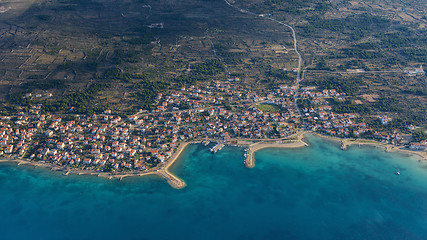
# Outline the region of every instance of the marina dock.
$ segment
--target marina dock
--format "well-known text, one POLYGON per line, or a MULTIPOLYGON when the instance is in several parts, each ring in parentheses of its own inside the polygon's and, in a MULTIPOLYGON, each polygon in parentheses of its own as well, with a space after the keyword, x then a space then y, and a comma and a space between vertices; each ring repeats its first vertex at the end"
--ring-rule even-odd
POLYGON ((210 151, 214 153, 216 153, 216 152, 221 150, 221 149, 226 145, 222 143, 218 143, 218 144, 211 148, 210 151))

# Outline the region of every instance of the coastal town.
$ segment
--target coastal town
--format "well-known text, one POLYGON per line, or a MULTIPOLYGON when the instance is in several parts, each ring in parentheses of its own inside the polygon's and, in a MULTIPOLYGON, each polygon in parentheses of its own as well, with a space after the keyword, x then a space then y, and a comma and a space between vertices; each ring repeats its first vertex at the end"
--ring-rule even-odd
MULTIPOLYGON (((384 133, 374 131, 354 113, 335 114, 328 100, 333 98, 343 102, 347 97, 345 93, 340 93, 333 89, 318 90, 314 87, 302 87, 298 92, 295 86, 281 86, 266 94, 246 93, 239 87, 238 78, 225 81, 214 81, 209 85, 201 87, 192 86, 167 94, 157 94, 154 111, 140 110, 133 115, 122 117, 107 109, 102 113, 89 116, 74 113, 72 108, 65 114, 51 114, 44 112, 42 104, 35 105, 26 111, 21 111, 16 116, 1 116, 0 154, 7 158, 25 160, 36 163, 43 163, 67 172, 105 173, 109 175, 152 173, 164 169, 182 142, 205 142, 213 141, 223 144, 248 146, 253 143, 267 141, 278 143, 285 141, 296 134, 307 130, 331 136, 347 138, 363 138, 368 131, 373 133, 373 139, 396 145, 407 145, 410 149, 423 151, 427 149, 427 141, 413 142, 398 131, 384 133), (295 103, 295 99, 307 99, 311 104, 310 108, 300 108, 295 103)), ((385 126, 392 118, 382 115, 377 117, 379 122, 385 126)), ((26 97, 33 97, 29 93, 26 97)))
POLYGON ((89 239, 116 240, 154 239, 158 240, 277 239, 288 238, 309 240, 376 239, 427 239, 426 213, 427 207, 427 1, 407 1, 387 0, 369 1, 191 0, 179 1, 173 0, 0 0, 0 213, 1 239, 89 239))

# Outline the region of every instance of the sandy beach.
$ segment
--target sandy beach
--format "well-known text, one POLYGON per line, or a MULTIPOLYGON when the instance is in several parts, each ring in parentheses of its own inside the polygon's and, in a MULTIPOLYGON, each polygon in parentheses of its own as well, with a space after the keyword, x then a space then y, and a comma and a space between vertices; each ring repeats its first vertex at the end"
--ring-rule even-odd
POLYGON ((163 168, 161 168, 158 172, 158 174, 165 178, 172 187, 179 189, 183 188, 187 185, 186 184, 183 180, 179 178, 170 172, 169 169, 175 162, 180 156, 183 151, 191 142, 185 142, 180 144, 180 145, 174 153, 169 159, 163 168))
MULTIPOLYGON (((302 131, 292 135, 286 139, 279 139, 275 140, 271 139, 253 143, 246 142, 247 149, 245 163, 246 167, 251 168, 255 167, 255 160, 254 153, 259 150, 267 148, 298 148, 308 146, 303 140, 304 135, 308 133, 315 135, 322 138, 335 141, 341 144, 341 149, 346 150, 349 145, 369 145, 382 148, 387 152, 395 151, 411 155, 415 155, 421 158, 420 160, 427 160, 427 152, 419 151, 414 151, 393 145, 365 139, 345 139, 324 135, 310 131, 302 131)), ((130 172, 121 174, 119 173, 111 173, 95 171, 91 170, 71 169, 61 166, 56 166, 48 163, 32 161, 19 158, 6 157, 0 160, 0 162, 14 162, 19 165, 23 164, 50 169, 53 171, 63 171, 65 175, 73 174, 80 175, 95 175, 99 177, 103 177, 108 179, 119 178, 120 180, 126 177, 144 176, 156 174, 165 179, 173 188, 180 189, 186 186, 185 182, 170 172, 169 169, 177 160, 188 145, 195 142, 182 142, 170 158, 162 165, 158 168, 145 172, 130 172)))
MULTIPOLYGON (((104 173, 92 173, 89 171, 78 171, 77 174, 82 175, 82 174, 95 175, 109 179, 118 178, 121 180, 124 178, 129 177, 142 176, 153 175, 155 174, 160 176, 166 180, 173 188, 180 189, 185 187, 186 183, 181 179, 176 176, 169 171, 169 169, 175 162, 178 159, 182 152, 191 142, 185 142, 180 144, 180 145, 171 157, 166 161, 165 165, 156 170, 148 172, 138 173, 116 174, 104 173)), ((69 172, 74 173, 73 170, 69 172)))
POLYGON ((332 140, 340 143, 341 144, 341 148, 342 150, 346 150, 348 146, 355 145, 361 146, 362 145, 368 145, 381 148, 385 150, 384 151, 388 152, 392 152, 394 151, 403 153, 411 155, 415 155, 421 158, 420 161, 423 160, 427 160, 427 152, 423 151, 416 151, 408 149, 402 146, 396 146, 391 144, 379 142, 373 140, 365 139, 344 139, 336 137, 328 136, 324 135, 314 132, 310 132, 310 133, 322 138, 332 140))
POLYGON ((246 155, 245 165, 249 168, 253 168, 255 165, 255 160, 254 153, 259 150, 266 148, 298 148, 308 146, 308 144, 303 141, 301 140, 303 139, 299 139, 299 140, 291 142, 283 142, 285 143, 273 142, 269 143, 267 142, 263 142, 251 144, 248 149, 246 155))
MULTIPOLYGON (((175 162, 179 157, 182 152, 191 142, 183 142, 179 146, 172 156, 166 161, 164 166, 162 166, 158 169, 147 172, 137 173, 139 172, 133 173, 120 174, 100 173, 92 173, 89 171, 78 171, 77 174, 82 175, 82 174, 95 175, 109 179, 118 178, 121 180, 127 177, 136 177, 151 175, 158 175, 166 180, 173 188, 178 189, 185 188, 186 184, 183 180, 179 178, 170 172, 169 169, 175 162)), ((73 170, 69 172, 74 173, 73 170)))
POLYGON ((174 188, 178 189, 183 188, 186 186, 185 182, 181 179, 172 174, 169 169, 179 157, 182 152, 187 146, 191 142, 185 142, 180 145, 172 156, 167 161, 164 167, 162 167, 159 169, 147 172, 132 172, 120 174, 121 173, 116 174, 112 173, 95 171, 91 170, 74 169, 70 169, 65 167, 52 165, 53 164, 40 162, 26 160, 24 159, 7 157, 0 160, 0 162, 10 162, 17 163, 18 166, 23 164, 32 166, 37 167, 41 167, 49 169, 53 171, 63 171, 65 175, 73 174, 78 175, 97 175, 95 176, 111 179, 117 178, 121 180, 124 178, 129 177, 143 176, 156 174, 162 177, 174 188))
POLYGON ((404 147, 400 147, 390 144, 383 143, 372 140, 364 139, 343 139, 341 138, 323 135, 315 132, 309 131, 303 131, 292 136, 298 136, 298 140, 291 142, 262 142, 250 144, 247 151, 246 155, 245 164, 248 168, 253 168, 255 165, 255 160, 254 153, 260 149, 269 148, 297 148, 307 146, 309 145, 302 140, 305 134, 309 133, 325 139, 333 140, 341 144, 341 149, 346 150, 348 146, 353 145, 368 145, 378 147, 383 149, 387 152, 391 152, 394 151, 416 156, 420 157, 420 161, 427 160, 427 152, 419 151, 415 151, 408 149, 404 147))

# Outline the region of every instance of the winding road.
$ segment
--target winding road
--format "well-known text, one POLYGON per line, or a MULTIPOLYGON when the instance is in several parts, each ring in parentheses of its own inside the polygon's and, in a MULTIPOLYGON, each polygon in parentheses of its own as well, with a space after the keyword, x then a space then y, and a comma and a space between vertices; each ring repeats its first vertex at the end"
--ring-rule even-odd
POLYGON ((299 58, 298 62, 297 81, 297 86, 299 86, 299 83, 301 79, 301 75, 302 59, 301 55, 298 50, 298 45, 296 35, 296 33, 293 27, 290 25, 275 19, 261 14, 257 14, 237 7, 231 4, 229 1, 225 0, 224 0, 226 4, 240 12, 252 15, 258 17, 270 20, 284 26, 288 27, 292 32, 293 39, 294 43, 294 49, 299 58))
POLYGON ((229 6, 239 11, 239 12, 255 16, 256 17, 264 18, 284 26, 288 28, 292 31, 293 40, 294 44, 294 50, 298 56, 298 68, 297 72, 296 85, 295 97, 294 99, 296 108, 302 120, 303 120, 301 111, 297 103, 297 98, 300 87, 300 83, 303 79, 303 77, 301 78, 302 59, 301 55, 298 50, 298 44, 295 29, 290 25, 275 19, 262 14, 257 14, 247 10, 239 8, 232 4, 227 0, 223 1, 229 6))

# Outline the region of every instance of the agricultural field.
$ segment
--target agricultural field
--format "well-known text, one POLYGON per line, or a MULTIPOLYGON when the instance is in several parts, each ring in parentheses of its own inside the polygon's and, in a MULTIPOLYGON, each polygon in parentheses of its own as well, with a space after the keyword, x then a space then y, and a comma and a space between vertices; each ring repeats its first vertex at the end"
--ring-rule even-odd
POLYGON ((427 82, 425 75, 409 75, 405 71, 426 63, 427 53, 427 4, 419 1, 358 1, 334 0, 326 2, 318 0, 296 1, 262 0, 230 1, 234 6, 259 14, 254 16, 240 12, 226 4, 224 0, 192 0, 184 1, 162 0, 12 0, 0 3, 0 111, 8 113, 36 104, 42 104, 44 110, 51 112, 66 112, 73 106, 78 113, 97 113, 109 108, 117 113, 131 114, 140 109, 151 109, 156 94, 194 85, 202 85, 215 80, 239 79, 238 84, 247 92, 255 91, 259 94, 267 94, 278 86, 296 84, 298 57, 295 51, 292 32, 289 28, 269 20, 266 16, 286 23, 294 27, 302 60, 303 79, 301 86, 338 87, 346 90, 352 103, 366 106, 372 115, 387 112, 397 117, 416 118, 418 123, 425 123, 427 82), (397 106, 389 109, 379 107, 379 99, 394 97, 397 106), (28 93, 35 95, 52 94, 49 98, 23 98, 28 93), (361 94, 379 97, 364 98, 361 94))

